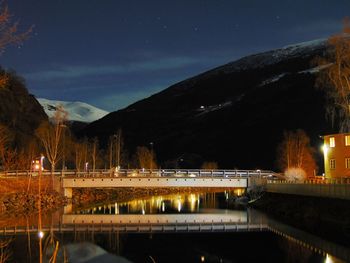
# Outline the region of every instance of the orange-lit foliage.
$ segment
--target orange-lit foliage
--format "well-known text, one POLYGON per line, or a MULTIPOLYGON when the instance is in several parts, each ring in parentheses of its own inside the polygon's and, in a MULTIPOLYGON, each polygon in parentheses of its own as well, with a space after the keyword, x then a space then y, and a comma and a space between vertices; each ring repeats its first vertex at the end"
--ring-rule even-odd
POLYGON ((201 169, 205 169, 212 170, 218 169, 218 165, 217 162, 204 162, 201 167, 201 169))
POLYGON ((146 147, 137 147, 136 154, 136 158, 138 162, 139 168, 154 169, 158 168, 157 167, 156 159, 155 156, 154 152, 150 150, 146 147))

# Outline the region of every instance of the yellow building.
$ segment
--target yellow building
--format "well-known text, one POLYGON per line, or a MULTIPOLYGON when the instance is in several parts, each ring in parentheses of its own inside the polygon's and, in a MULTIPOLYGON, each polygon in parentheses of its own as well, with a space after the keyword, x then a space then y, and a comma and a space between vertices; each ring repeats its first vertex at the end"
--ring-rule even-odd
POLYGON ((335 134, 323 136, 324 141, 323 150, 324 154, 325 176, 327 178, 350 177, 350 133, 343 134, 335 134))

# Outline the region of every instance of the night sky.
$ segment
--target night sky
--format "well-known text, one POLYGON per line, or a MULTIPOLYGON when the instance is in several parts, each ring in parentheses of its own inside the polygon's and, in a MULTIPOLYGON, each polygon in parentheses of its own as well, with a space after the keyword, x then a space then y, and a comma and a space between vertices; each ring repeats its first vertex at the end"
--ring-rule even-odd
POLYGON ((255 0, 174 0, 170 1, 132 0, 9 0, 8 5, 15 18, 20 21, 21 28, 27 28, 31 25, 36 25, 30 39, 21 46, 11 47, 0 58, 2 67, 13 69, 25 78, 29 91, 37 97, 59 100, 82 101, 109 111, 120 109, 138 100, 149 96, 179 81, 247 55, 285 46, 290 44, 327 37, 341 30, 343 17, 350 15, 350 0, 274 0, 269 1, 255 0))

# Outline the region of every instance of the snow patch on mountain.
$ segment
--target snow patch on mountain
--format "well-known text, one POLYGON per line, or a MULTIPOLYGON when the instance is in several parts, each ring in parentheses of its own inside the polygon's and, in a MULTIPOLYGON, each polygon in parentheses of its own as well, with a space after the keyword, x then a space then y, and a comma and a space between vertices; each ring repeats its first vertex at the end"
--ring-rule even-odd
POLYGON ((283 49, 291 51, 294 51, 299 49, 310 48, 317 48, 321 45, 325 45, 328 40, 325 38, 323 39, 318 39, 304 42, 288 45, 282 48, 283 49))
POLYGON ((201 112, 197 114, 196 117, 215 111, 220 110, 224 108, 229 107, 232 105, 232 101, 226 101, 221 104, 205 106, 203 104, 197 111, 201 112))
POLYGON ((108 114, 109 112, 103 110, 83 102, 72 102, 64 101, 50 100, 42 98, 37 98, 38 102, 40 103, 48 117, 52 118, 54 115, 58 106, 61 105, 64 109, 64 110, 68 112, 68 121, 76 121, 88 123, 92 122, 101 118, 108 114))
POLYGON ((283 73, 276 76, 272 76, 274 77, 264 80, 260 85, 260 86, 264 86, 264 85, 272 83, 277 81, 286 75, 288 73, 283 73))
POLYGON ((308 73, 312 74, 317 73, 320 71, 329 67, 333 64, 330 63, 329 64, 318 66, 305 70, 298 72, 301 73, 308 73))
POLYGON ((233 71, 258 68, 265 66, 279 63, 281 61, 295 57, 307 55, 309 56, 312 52, 325 48, 327 44, 327 39, 319 39, 317 40, 309 41, 286 46, 282 48, 274 50, 252 55, 243 58, 231 63, 225 65, 221 67, 217 68, 217 70, 222 71, 229 73, 233 71))

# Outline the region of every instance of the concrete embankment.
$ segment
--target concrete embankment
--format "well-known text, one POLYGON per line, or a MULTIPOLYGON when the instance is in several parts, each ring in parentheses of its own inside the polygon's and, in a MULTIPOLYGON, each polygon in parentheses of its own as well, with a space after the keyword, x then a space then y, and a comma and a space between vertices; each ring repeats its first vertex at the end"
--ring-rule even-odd
POLYGON ((285 194, 269 193, 265 193, 261 198, 248 205, 265 212, 269 215, 281 221, 319 236, 346 246, 350 246, 350 201, 348 200, 325 198, 305 196, 285 194))

